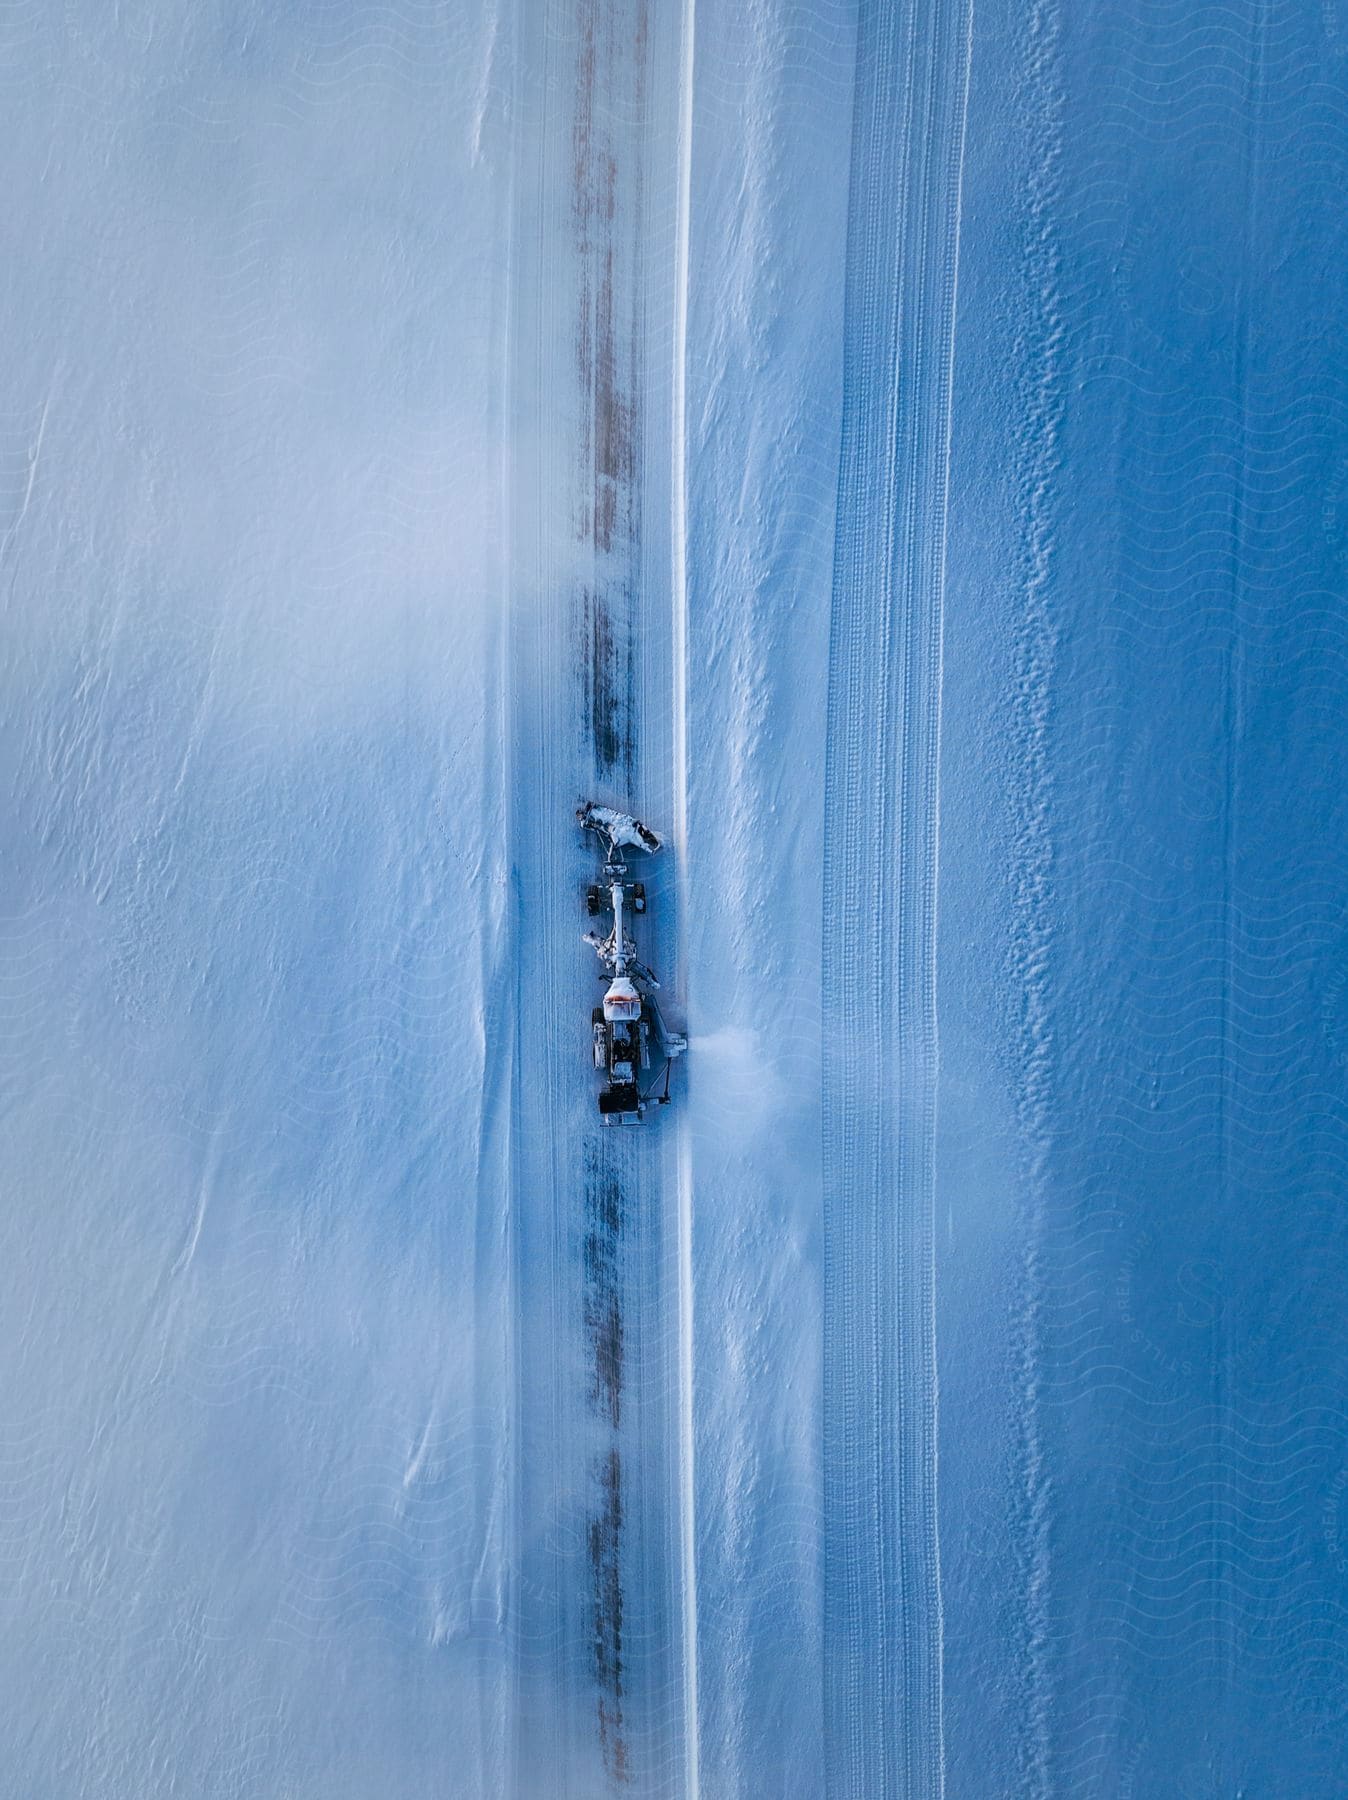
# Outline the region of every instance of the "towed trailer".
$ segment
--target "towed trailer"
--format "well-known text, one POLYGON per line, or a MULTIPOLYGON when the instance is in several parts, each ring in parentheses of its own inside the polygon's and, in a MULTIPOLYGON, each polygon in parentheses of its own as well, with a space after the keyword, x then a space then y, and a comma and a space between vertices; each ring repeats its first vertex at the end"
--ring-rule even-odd
POLYGON ((610 979, 602 1003, 592 1010, 591 1027, 593 1066, 603 1076, 597 1104, 604 1125, 640 1124, 650 1104, 668 1104, 671 1063, 687 1049, 686 1037, 668 1030, 653 993, 660 986, 652 971, 640 961, 626 920, 646 913, 645 883, 630 879, 624 852, 657 853, 663 841, 636 818, 593 803, 580 807, 576 816, 584 829, 595 832, 604 853, 602 879, 586 888, 587 915, 602 922, 584 934, 610 979))

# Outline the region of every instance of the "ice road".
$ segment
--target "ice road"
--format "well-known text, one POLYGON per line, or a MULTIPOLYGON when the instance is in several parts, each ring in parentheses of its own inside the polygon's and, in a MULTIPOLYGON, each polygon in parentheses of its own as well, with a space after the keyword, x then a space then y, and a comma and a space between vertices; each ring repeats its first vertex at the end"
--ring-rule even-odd
POLYGON ((206 0, 18 1, 1 12, 5 396, 1 409, 0 1312, 0 1787, 27 1800, 695 1797, 711 1800, 1332 1800, 1348 1767, 1347 872, 1344 845, 1348 12, 1282 0, 677 0, 206 0), (669 1107, 636 1132, 599 1128, 590 1060, 581 798, 633 809, 665 835, 639 931, 689 1051, 669 1107))

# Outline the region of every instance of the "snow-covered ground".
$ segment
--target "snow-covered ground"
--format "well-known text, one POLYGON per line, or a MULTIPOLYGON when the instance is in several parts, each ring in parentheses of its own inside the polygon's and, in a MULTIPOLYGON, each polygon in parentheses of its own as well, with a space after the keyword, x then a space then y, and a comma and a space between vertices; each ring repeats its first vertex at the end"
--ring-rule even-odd
POLYGON ((501 990, 510 857, 504 835, 501 394, 508 314, 501 221, 510 207, 513 56, 505 23, 486 11, 153 4, 5 12, 4 449, 4 1039, 2 1412, 4 1787, 16 1795, 401 1795, 500 1791, 512 1711, 504 1619, 511 1474, 501 990))
POLYGON ((0 1369, 0 1786, 27 1796, 600 1796, 1325 1796, 1343 1791, 1348 1553, 1344 1184, 1343 598, 1348 482, 1342 362, 1348 15, 1276 1, 1112 0, 1082 15, 1047 0, 757 0, 66 5, 21 0, 0 18, 8 203, 0 212, 8 392, 0 418, 0 752, 7 778, 0 919, 0 1369), (665 835, 638 938, 691 1045, 671 1106, 633 1134, 598 1129, 588 1039, 598 966, 579 938, 593 854, 572 823, 582 797, 632 806, 665 835))

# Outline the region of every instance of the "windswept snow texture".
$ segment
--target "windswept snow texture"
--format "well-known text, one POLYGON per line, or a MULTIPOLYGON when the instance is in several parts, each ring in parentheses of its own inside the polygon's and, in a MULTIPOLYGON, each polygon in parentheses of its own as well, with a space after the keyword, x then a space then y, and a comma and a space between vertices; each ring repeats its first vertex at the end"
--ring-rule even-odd
POLYGON ((17 3, 2 12, 6 398, 0 410, 0 752, 6 777, 1 920, 0 1786, 25 1800, 677 1796, 859 1800, 1332 1800, 1348 1767, 1348 809, 1342 776, 1348 547, 1348 11, 1287 0, 885 0, 393 0, 17 3), (583 894, 599 856, 574 819, 584 799, 635 813, 662 837, 635 934, 689 1047, 667 1108, 634 1133, 597 1125, 583 894))
POLYGON ((1343 718, 1348 426, 1344 387, 1348 22, 1334 6, 975 4, 779 10, 773 34, 735 8, 700 5, 688 455, 692 477, 690 1114, 694 1149, 701 1767, 705 1792, 929 1796, 1337 1796, 1348 1764, 1348 1326, 1345 1322, 1348 996, 1343 718), (697 904, 710 869, 729 905, 697 904), (846 271, 841 307, 821 271, 846 271))
POLYGON ((504 20, 462 9, 132 4, 7 8, 1 21, 7 197, 3 214, 3 760, 6 802, 0 980, 4 1016, 0 1349, 1 1786, 16 1796, 399 1796, 505 1792, 513 1688, 506 1630, 510 1470, 503 953, 508 881, 499 667, 503 608, 501 430, 512 55, 504 20))
POLYGON ((948 1791, 962 1793, 1325 1797, 1342 1792, 1348 1759, 1348 1407, 1345 962, 1348 890, 1343 773, 1347 291, 1348 21, 1336 5, 1115 3, 1077 10, 1040 2, 977 14, 965 176, 945 652, 938 983, 942 1059, 936 1212, 948 1791))

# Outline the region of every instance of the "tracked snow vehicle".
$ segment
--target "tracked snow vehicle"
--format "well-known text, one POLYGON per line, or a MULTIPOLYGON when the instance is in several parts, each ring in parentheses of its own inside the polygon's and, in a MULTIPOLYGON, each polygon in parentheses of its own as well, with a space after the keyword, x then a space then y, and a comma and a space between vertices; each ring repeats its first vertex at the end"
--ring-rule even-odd
POLYGON ((640 1123, 650 1103, 668 1103, 671 1062, 686 1049, 686 1038, 668 1031, 652 993, 660 986, 651 970, 637 959, 635 944, 627 928, 627 917, 646 912, 645 883, 629 879, 624 850, 653 854, 661 848, 661 839, 635 818, 598 805, 586 804, 577 811, 578 822, 598 836, 604 855, 602 879, 587 888, 586 899, 588 916, 607 922, 584 934, 610 978, 602 1003, 591 1011, 593 1067, 603 1075, 597 1104, 605 1125, 628 1125, 640 1123))

